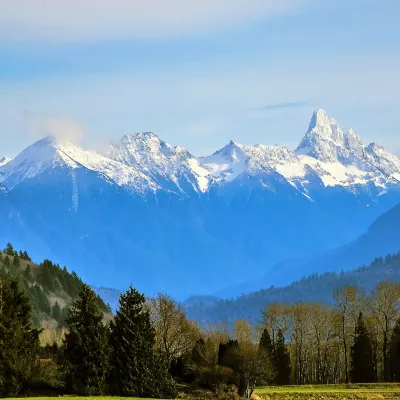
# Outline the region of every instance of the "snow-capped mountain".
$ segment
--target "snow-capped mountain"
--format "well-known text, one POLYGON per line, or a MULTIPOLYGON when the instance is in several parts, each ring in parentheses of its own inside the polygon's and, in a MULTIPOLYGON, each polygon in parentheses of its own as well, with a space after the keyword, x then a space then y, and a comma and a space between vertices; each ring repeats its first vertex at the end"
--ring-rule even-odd
POLYGON ((189 192, 193 190, 203 192, 208 188, 208 181, 204 178, 208 172, 202 168, 196 158, 188 152, 188 150, 181 146, 173 146, 163 141, 156 135, 152 133, 146 132, 133 135, 127 135, 122 138, 119 143, 112 143, 106 153, 107 157, 123 164, 141 171, 161 187, 181 193, 189 192))
POLYGON ((0 167, 6 164, 10 161, 12 160, 8 157, 4 156, 5 157, 1 157, 0 160, 0 167))
POLYGON ((84 279, 94 284, 123 288, 128 281, 148 292, 165 290, 178 295, 210 292, 244 281, 243 270, 256 277, 264 274, 266 267, 275 265, 284 258, 309 256, 345 243, 361 235, 376 218, 400 201, 400 160, 375 143, 365 145, 355 130, 344 131, 337 122, 320 109, 313 114, 307 133, 296 150, 260 144, 249 146, 232 141, 208 157, 197 157, 181 146, 172 146, 151 133, 139 133, 125 136, 101 153, 51 138, 45 138, 31 145, 12 160, 0 164, 0 240, 14 242, 39 258, 50 253, 55 260, 77 269, 84 279))
POLYGON ((105 179, 114 182, 118 185, 140 193, 144 193, 157 190, 158 188, 154 182, 141 172, 125 165, 106 158, 95 152, 86 150, 72 144, 66 143, 59 143, 55 138, 47 137, 38 141, 27 148, 14 159, 1 166, 0 171, 0 182, 10 190, 28 180, 39 176, 48 170, 56 168, 64 168, 73 176, 75 170, 79 168, 84 168, 97 173, 105 179))

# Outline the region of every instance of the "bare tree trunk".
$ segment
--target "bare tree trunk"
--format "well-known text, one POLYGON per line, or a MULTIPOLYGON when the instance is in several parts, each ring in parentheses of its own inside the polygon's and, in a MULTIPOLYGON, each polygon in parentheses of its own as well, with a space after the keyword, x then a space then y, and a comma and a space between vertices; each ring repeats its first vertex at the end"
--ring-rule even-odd
POLYGON ((348 368, 347 351, 347 345, 345 329, 345 317, 343 313, 342 320, 342 332, 343 338, 344 354, 345 372, 345 379, 347 385, 349 382, 348 368))

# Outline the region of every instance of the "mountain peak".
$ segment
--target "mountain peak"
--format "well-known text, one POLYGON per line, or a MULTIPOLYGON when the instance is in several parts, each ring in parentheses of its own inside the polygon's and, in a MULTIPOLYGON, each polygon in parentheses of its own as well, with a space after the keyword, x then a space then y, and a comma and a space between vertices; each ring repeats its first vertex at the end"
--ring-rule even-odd
POLYGON ((318 127, 322 127, 334 125, 337 125, 337 122, 324 111, 325 110, 320 109, 316 109, 313 114, 309 125, 309 129, 308 130, 310 131, 318 127))
POLYGON ((302 141, 296 150, 296 155, 305 155, 313 157, 326 162, 336 162, 339 158, 343 158, 345 155, 345 135, 337 122, 324 111, 320 109, 314 110, 314 112, 309 125, 309 128, 302 141))

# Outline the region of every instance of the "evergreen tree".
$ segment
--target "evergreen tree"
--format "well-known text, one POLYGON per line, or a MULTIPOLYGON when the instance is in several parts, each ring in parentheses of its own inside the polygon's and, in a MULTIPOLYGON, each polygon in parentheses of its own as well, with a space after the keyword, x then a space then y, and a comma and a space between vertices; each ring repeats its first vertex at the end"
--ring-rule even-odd
POLYGON ((9 256, 13 256, 17 253, 14 250, 14 249, 11 243, 7 243, 6 247, 4 251, 5 254, 9 256))
POLYGON ((52 308, 51 313, 52 318, 59 323, 61 318, 61 309, 57 301, 52 308))
POLYGON ((259 346, 260 351, 263 351, 266 355, 272 359, 274 351, 274 347, 271 338, 267 329, 264 329, 262 335, 260 339, 259 346))
POLYGON ((107 329, 103 323, 103 315, 96 305, 96 296, 92 289, 87 285, 83 285, 79 295, 78 300, 74 302, 69 314, 66 322, 69 330, 64 339, 62 363, 66 376, 67 388, 74 393, 81 395, 100 395, 106 392, 106 377, 108 366, 108 346, 107 329))
POLYGON ((26 251, 24 251, 22 257, 24 260, 31 262, 32 260, 26 251))
POLYGON ((291 366, 290 363, 290 356, 286 347, 285 343, 285 339, 283 333, 281 329, 279 329, 275 345, 273 358, 275 371, 275 383, 280 386, 287 385, 290 383, 291 366))
POLYGON ((241 362, 240 350, 240 346, 238 340, 229 340, 226 344, 222 343, 219 345, 218 358, 218 365, 224 366, 230 368, 235 371, 239 371, 241 362))
POLYGON ((37 304, 40 312, 50 315, 51 313, 51 308, 50 303, 48 297, 41 289, 38 285, 34 285, 36 286, 37 300, 37 304))
POLYGON ((32 279, 31 266, 28 264, 25 269, 23 275, 26 280, 30 282, 32 281, 32 279))
POLYGON ((17 269, 21 268, 20 267, 20 259, 18 255, 15 255, 13 259, 13 266, 17 269))
POLYGON ((39 331, 32 327, 31 318, 31 308, 29 298, 20 290, 18 281, 7 278, 4 276, 0 276, 0 396, 17 396, 27 390, 30 384, 38 374, 39 362, 39 331))
POLYGON ((393 382, 400 382, 400 318, 394 327, 393 332, 389 346, 390 373, 390 380, 393 382))
POLYGON ((11 266, 10 259, 8 255, 6 255, 4 261, 4 265, 7 270, 9 270, 10 266, 11 266))
POLYGON ((351 379, 353 383, 370 383, 374 381, 374 370, 373 347, 371 339, 364 322, 362 313, 360 312, 356 325, 354 335, 354 340, 351 349, 351 379))
POLYGON ((276 375, 275 365, 274 360, 274 347, 271 338, 267 329, 264 329, 259 343, 259 349, 260 355, 270 367, 270 371, 265 374, 264 380, 265 384, 268 384, 271 377, 276 375))
POLYGON ((110 380, 112 390, 115 395, 134 397, 166 397, 174 395, 174 388, 167 372, 167 366, 155 353, 155 331, 151 323, 150 313, 145 307, 145 297, 131 287, 126 293, 120 296, 120 307, 110 325, 110 336, 111 352, 110 363, 111 367, 110 380))

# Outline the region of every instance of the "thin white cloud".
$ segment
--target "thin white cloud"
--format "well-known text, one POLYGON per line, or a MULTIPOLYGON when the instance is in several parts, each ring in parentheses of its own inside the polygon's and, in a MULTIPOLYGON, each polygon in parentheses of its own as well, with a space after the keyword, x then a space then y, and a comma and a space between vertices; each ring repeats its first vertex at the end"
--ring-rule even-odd
POLYGON ((88 41, 117 38, 172 36, 195 33, 215 29, 270 16, 279 13, 290 11, 304 4, 307 0, 112 0, 11 0, 1 7, 0 20, 0 40, 7 42, 39 40, 64 41, 88 41))
POLYGON ((49 136, 55 137, 59 142, 69 142, 77 144, 81 144, 83 141, 85 132, 83 126, 79 123, 70 119, 61 117, 41 117, 33 116, 29 111, 25 111, 23 115, 26 127, 26 133, 34 140, 49 136))

